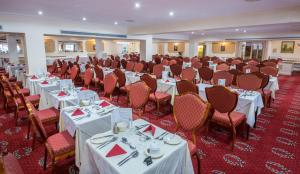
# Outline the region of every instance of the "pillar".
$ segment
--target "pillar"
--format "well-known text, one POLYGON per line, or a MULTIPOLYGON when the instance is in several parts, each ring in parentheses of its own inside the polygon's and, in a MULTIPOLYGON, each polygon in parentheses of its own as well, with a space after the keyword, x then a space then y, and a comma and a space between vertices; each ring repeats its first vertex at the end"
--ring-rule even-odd
POLYGON ((140 41, 140 59, 143 60, 148 61, 152 61, 152 53, 153 53, 152 49, 153 45, 153 41, 152 36, 146 36, 145 39, 140 41))
POLYGON ((198 42, 194 40, 190 40, 189 45, 189 57, 193 57, 198 55, 198 42))
POLYGON ((18 37, 11 35, 7 35, 8 51, 9 60, 11 63, 18 64, 19 62, 19 56, 17 48, 17 41, 18 37))
POLYGON ((104 44, 103 40, 99 39, 96 39, 95 50, 96 48, 96 57, 99 58, 103 58, 104 48, 104 44))

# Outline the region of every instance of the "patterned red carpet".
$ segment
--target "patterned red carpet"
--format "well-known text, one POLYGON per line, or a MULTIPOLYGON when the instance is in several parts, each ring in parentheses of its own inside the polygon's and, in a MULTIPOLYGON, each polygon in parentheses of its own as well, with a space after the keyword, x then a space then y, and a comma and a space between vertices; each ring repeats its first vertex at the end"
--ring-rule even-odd
MULTIPOLYGON (((230 139, 229 132, 220 128, 212 128, 209 132, 209 134, 206 139, 203 132, 199 132, 197 142, 198 147, 202 152, 202 162, 201 167, 202 173, 212 173, 216 174, 231 173, 274 173, 279 174, 296 173, 300 173, 300 150, 299 146, 300 138, 300 80, 299 75, 291 77, 280 77, 280 89, 276 95, 276 99, 271 108, 265 109, 258 118, 257 124, 257 128, 250 130, 249 141, 239 135, 233 152, 230 148, 230 139)), ((25 120, 19 122, 19 126, 16 127, 12 113, 6 113, 0 108, 0 144, 2 149, 7 148, 7 151, 13 153, 20 163, 25 173, 51 173, 49 169, 45 172, 42 169, 44 150, 44 146, 38 143, 33 151, 31 148, 31 140, 26 139, 27 124, 25 120)), ((174 132, 175 128, 174 120, 171 115, 165 116, 159 119, 151 112, 147 112, 142 118, 149 120, 155 124, 170 131, 174 132)), ((67 162, 59 165, 59 173, 76 173, 73 158, 67 162)), ((177 132, 183 137, 191 137, 187 134, 182 131, 177 132)), ((153 105, 149 105, 148 109, 153 109, 153 105)), ((194 166, 196 170, 196 160, 194 160, 194 166)))

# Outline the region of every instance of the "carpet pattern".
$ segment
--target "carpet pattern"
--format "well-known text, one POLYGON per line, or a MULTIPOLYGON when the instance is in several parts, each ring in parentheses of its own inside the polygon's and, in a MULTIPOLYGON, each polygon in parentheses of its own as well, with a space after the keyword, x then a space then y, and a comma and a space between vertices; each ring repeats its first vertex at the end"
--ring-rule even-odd
MULTIPOLYGON (((212 127, 207 135, 199 130, 197 140, 197 146, 201 151, 201 169, 202 173, 222 174, 229 173, 268 173, 283 174, 300 173, 299 167, 300 165, 300 149, 299 145, 300 139, 300 75, 289 77, 283 76, 279 77, 280 90, 276 94, 276 100, 272 103, 271 108, 264 109, 258 117, 256 129, 250 129, 249 140, 241 136, 238 136, 233 152, 231 149, 230 143, 231 139, 230 132, 218 127, 212 127)), ((15 126, 15 122, 12 113, 7 113, 0 107, 0 142, 1 150, 11 152, 19 161, 25 173, 50 173, 50 167, 44 172, 42 168, 44 152, 44 145, 37 143, 34 150, 31 149, 31 145, 32 139, 27 140, 26 136, 27 128, 27 119, 21 119, 18 126, 15 126)), ((172 114, 157 118, 155 111, 155 105, 151 102, 147 107, 147 112, 143 114, 143 118, 171 132, 175 132, 175 123, 172 114)), ((74 159, 69 159, 65 164, 59 164, 59 173, 77 173, 74 163, 74 159)), ((182 130, 176 132, 184 138, 190 138, 192 136, 182 130)), ((126 106, 124 96, 118 104, 122 107, 126 106)), ((195 172, 197 171, 196 164, 196 159, 193 160, 195 172)))

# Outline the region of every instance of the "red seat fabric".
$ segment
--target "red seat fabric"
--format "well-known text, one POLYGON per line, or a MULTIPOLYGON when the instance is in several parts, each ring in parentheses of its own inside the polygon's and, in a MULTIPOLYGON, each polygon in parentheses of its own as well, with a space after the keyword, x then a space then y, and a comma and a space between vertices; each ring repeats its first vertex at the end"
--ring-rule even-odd
POLYGON ((50 109, 46 109, 38 111, 37 110, 37 115, 35 116, 39 117, 39 118, 43 123, 51 121, 58 120, 59 116, 59 111, 54 108, 48 108, 50 109))
POLYGON ((188 145, 188 147, 191 155, 195 154, 197 151, 197 147, 192 141, 188 140, 187 139, 188 145))
POLYGON ((48 146, 53 153, 55 157, 56 156, 62 155, 71 151, 75 150, 75 144, 74 140, 71 136, 67 131, 64 131, 51 136, 47 139, 47 144, 50 146, 48 146))
POLYGON ((22 88, 21 90, 20 88, 20 94, 21 92, 24 96, 28 96, 30 94, 30 90, 27 88, 22 88))
POLYGON ((24 174, 24 173, 17 159, 10 153, 8 155, 4 156, 3 160, 4 172, 6 174, 24 174))
POLYGON ((171 99, 171 95, 167 93, 157 92, 156 91, 154 96, 154 93, 151 93, 149 97, 150 100, 156 101, 157 100, 158 101, 167 100, 171 99))
MULTIPOLYGON (((215 111, 214 116, 213 114, 212 120, 216 122, 223 123, 227 125, 230 123, 229 117, 228 117, 227 113, 221 113, 217 111, 215 111)), ((233 111, 234 112, 231 112, 230 116, 234 125, 235 126, 241 123, 245 118, 246 117, 245 114, 233 111)))
POLYGON ((38 95, 31 95, 26 97, 26 99, 30 101, 32 103, 34 103, 39 102, 40 98, 40 97, 39 93, 38 95))

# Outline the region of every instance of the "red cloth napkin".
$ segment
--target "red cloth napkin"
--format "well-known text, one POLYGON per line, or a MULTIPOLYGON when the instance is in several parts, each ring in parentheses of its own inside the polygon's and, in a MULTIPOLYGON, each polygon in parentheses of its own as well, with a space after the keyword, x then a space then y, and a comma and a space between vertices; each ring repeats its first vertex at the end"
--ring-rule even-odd
POLYGON ((128 153, 124 150, 124 149, 117 144, 106 154, 106 157, 111 157, 120 155, 128 153))
POLYGON ((53 77, 55 76, 51 74, 49 75, 47 76, 49 77, 53 77))
POLYGON ((88 90, 87 88, 83 87, 79 90, 81 91, 88 90))
POLYGON ((48 81, 44 81, 40 84, 49 84, 48 81))
POLYGON ((80 109, 76 109, 72 114, 72 116, 77 116, 85 114, 80 110, 80 109))
POLYGON ((111 104, 105 101, 103 101, 103 102, 99 104, 99 106, 104 107, 106 107, 110 105, 111 104))
POLYGON ((68 95, 63 91, 62 91, 57 95, 59 96, 63 96, 68 95))
POLYGON ((171 82, 168 80, 166 80, 166 82, 171 82))
POLYGON ((154 126, 150 125, 144 130, 144 132, 151 131, 152 135, 154 136, 156 129, 154 126))
POLYGON ((32 79, 36 79, 38 78, 34 75, 30 78, 32 79))

